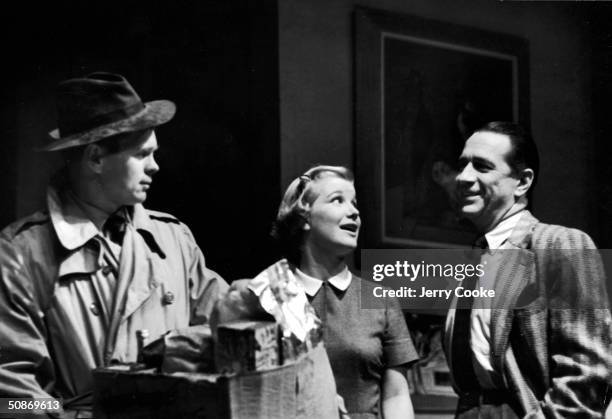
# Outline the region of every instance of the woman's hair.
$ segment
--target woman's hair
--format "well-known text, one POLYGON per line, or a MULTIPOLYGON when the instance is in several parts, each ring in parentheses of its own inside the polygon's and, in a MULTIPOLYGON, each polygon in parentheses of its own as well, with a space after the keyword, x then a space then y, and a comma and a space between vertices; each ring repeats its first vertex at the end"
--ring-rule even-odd
POLYGON ((303 242, 303 228, 307 220, 311 205, 317 197, 312 188, 312 182, 329 176, 333 176, 353 182, 354 178, 353 173, 348 169, 342 166, 317 165, 309 169, 290 183, 280 204, 271 234, 279 242, 282 251, 291 263, 299 264, 300 256, 300 249, 303 242))

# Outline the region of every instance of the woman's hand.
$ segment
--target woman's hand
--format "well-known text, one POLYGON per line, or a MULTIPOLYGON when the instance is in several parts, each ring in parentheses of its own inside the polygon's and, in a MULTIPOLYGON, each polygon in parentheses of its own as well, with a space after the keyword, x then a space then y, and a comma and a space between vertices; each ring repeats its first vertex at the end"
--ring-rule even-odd
POLYGON ((405 419, 414 419, 414 413, 409 391, 408 383, 406 378, 407 368, 404 366, 400 366, 386 369, 383 375, 382 382, 382 415, 384 419, 398 418, 405 419))

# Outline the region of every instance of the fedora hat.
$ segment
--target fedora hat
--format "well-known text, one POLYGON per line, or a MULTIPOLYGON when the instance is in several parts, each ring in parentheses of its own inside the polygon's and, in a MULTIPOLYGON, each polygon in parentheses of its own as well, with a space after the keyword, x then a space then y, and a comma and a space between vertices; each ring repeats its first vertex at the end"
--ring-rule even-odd
POLYGON ((58 128, 49 133, 51 141, 36 150, 41 151, 55 151, 90 144, 111 136, 118 134, 148 129, 168 122, 175 115, 176 107, 173 102, 166 100, 159 100, 143 103, 137 93, 125 78, 118 74, 96 72, 81 78, 70 79, 59 83, 57 94, 58 128))

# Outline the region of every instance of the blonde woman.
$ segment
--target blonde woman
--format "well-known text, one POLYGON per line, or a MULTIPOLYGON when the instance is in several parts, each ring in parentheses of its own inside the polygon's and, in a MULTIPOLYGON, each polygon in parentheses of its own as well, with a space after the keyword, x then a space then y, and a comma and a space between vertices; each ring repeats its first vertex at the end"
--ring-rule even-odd
MULTIPOLYGON (((371 285, 350 273, 345 258, 355 250, 361 224, 352 174, 347 168, 336 166, 317 166, 308 170, 290 184, 281 202, 272 235, 278 239, 296 277, 303 286, 309 301, 322 321, 323 339, 332 367, 338 394, 343 397, 350 418, 414 418, 413 410, 406 378, 406 368, 418 358, 398 303, 394 300, 388 300, 386 309, 360 309, 360 289, 371 285)), ((257 314, 258 310, 245 284, 234 283, 230 292, 220 306, 221 320, 257 314)))

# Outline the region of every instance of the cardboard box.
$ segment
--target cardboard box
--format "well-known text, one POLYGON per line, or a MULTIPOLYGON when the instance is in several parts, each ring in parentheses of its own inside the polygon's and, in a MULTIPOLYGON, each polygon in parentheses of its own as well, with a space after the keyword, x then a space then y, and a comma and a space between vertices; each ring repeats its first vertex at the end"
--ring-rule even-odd
POLYGON ((278 327, 275 322, 255 321, 235 321, 219 325, 217 331, 218 338, 215 347, 215 364, 218 372, 243 372, 260 371, 276 367, 280 364, 279 360, 278 327))
POLYGON ((108 368, 94 370, 94 415, 97 419, 114 418, 165 418, 179 419, 183 418, 222 419, 304 419, 321 418, 338 419, 335 384, 328 358, 323 345, 319 345, 295 363, 265 371, 232 375, 187 373, 164 374, 147 371, 124 371, 108 368))

